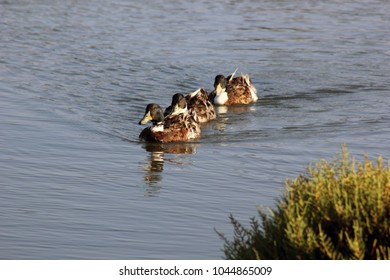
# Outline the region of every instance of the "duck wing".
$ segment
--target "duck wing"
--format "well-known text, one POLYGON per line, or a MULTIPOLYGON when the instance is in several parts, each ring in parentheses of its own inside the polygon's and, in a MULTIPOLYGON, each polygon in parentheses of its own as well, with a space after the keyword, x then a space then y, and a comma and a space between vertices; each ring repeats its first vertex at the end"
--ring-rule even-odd
POLYGON ((187 102, 189 109, 195 111, 199 121, 201 123, 209 121, 217 117, 216 116, 216 115, 214 107, 212 103, 209 99, 209 95, 208 95, 207 91, 201 88, 196 94, 192 96, 191 94, 187 95, 186 98, 188 98, 187 102))

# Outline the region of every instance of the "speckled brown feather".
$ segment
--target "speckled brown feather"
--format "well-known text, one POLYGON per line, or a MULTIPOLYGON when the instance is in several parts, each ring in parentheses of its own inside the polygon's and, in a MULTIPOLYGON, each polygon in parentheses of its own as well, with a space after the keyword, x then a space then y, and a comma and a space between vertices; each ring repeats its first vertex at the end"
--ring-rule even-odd
POLYGON ((248 104, 252 102, 252 97, 249 86, 246 82, 244 77, 240 76, 235 78, 234 78, 230 81, 229 81, 227 86, 228 100, 224 105, 229 106, 229 105, 240 104, 248 104))
POLYGON ((144 140, 150 142, 154 142, 167 143, 172 142, 187 141, 191 139, 191 134, 195 135, 195 138, 200 136, 201 131, 200 130, 199 124, 193 115, 187 114, 174 115, 176 116, 169 115, 165 118, 164 123, 164 130, 162 131, 153 132, 151 127, 145 128, 141 133, 139 137, 144 140))
POLYGON ((201 123, 207 122, 216 118, 216 114, 215 112, 214 105, 210 102, 208 94, 204 89, 200 89, 199 93, 198 93, 194 96, 191 99, 191 94, 188 94, 186 97, 187 104, 189 109, 195 111, 199 121, 201 123))

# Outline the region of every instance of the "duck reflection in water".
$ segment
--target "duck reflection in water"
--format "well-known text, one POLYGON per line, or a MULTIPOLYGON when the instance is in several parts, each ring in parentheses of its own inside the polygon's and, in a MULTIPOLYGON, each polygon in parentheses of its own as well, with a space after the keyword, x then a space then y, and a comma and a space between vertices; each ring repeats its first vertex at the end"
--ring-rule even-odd
POLYGON ((161 189, 162 173, 164 169, 164 163, 166 162, 178 165, 182 165, 191 164, 191 161, 188 161, 188 157, 187 155, 196 153, 196 143, 181 142, 169 143, 161 143, 145 142, 142 146, 145 150, 149 152, 149 155, 144 169, 146 173, 145 172, 144 178, 146 190, 145 191, 145 196, 158 196, 161 189))
POLYGON ((225 131, 231 122, 238 124, 241 120, 245 124, 248 120, 249 112, 251 113, 257 110, 257 105, 233 105, 231 106, 215 106, 215 110, 218 116, 217 119, 212 122, 202 124, 202 130, 216 131, 225 131), (234 119, 233 121, 230 119, 234 119))

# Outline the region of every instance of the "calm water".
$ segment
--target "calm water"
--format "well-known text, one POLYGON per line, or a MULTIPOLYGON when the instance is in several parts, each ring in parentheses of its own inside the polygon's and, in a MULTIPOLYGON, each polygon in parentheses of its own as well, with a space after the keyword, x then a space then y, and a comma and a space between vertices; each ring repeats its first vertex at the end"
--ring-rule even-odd
POLYGON ((0 259, 218 259, 222 257, 222 243, 213 228, 231 237, 232 229, 227 219, 231 212, 244 223, 257 214, 256 206, 272 207, 284 188, 283 181, 302 173, 306 165, 321 158, 332 159, 340 150, 340 144, 346 143, 351 153, 360 158, 366 152, 372 157, 382 154, 386 159, 390 159, 390 1, 297 1, 195 1, 188 3, 178 0, 150 1, 100 0, 92 1, 2 0, 0 7, 0 259), (192 143, 164 146, 146 145, 138 141, 138 135, 143 128, 137 124, 147 103, 156 102, 166 107, 175 92, 189 92, 201 87, 211 90, 215 74, 232 72, 237 66, 241 72, 250 74, 261 98, 255 105, 222 109, 217 120, 203 127, 203 138, 192 143))

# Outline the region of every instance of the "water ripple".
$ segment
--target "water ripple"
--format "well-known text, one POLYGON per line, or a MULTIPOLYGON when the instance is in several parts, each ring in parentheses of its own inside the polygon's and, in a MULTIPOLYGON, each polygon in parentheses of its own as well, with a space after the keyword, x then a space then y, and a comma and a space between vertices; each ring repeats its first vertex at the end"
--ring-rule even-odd
POLYGON ((0 172, 1 178, 0 223, 3 227, 0 234, 1 258, 40 259, 89 258, 112 259, 213 259, 221 257, 222 244, 212 229, 227 233, 232 232, 227 218, 230 212, 243 219, 256 215, 256 205, 271 206, 284 189, 283 180, 301 173, 306 164, 322 158, 332 158, 343 142, 355 155, 367 153, 389 155, 387 144, 390 133, 388 126, 390 56, 388 37, 390 5, 384 1, 319 1, 177 1, 132 2, 124 0, 70 1, 0 1, 0 172), (192 142, 166 145, 140 143, 138 136, 143 127, 138 124, 147 103, 156 102, 166 108, 175 92, 190 92, 200 87, 212 90, 215 74, 229 74, 236 68, 250 74, 260 96, 259 102, 248 106, 218 107, 218 119, 202 126, 202 137, 192 142))

